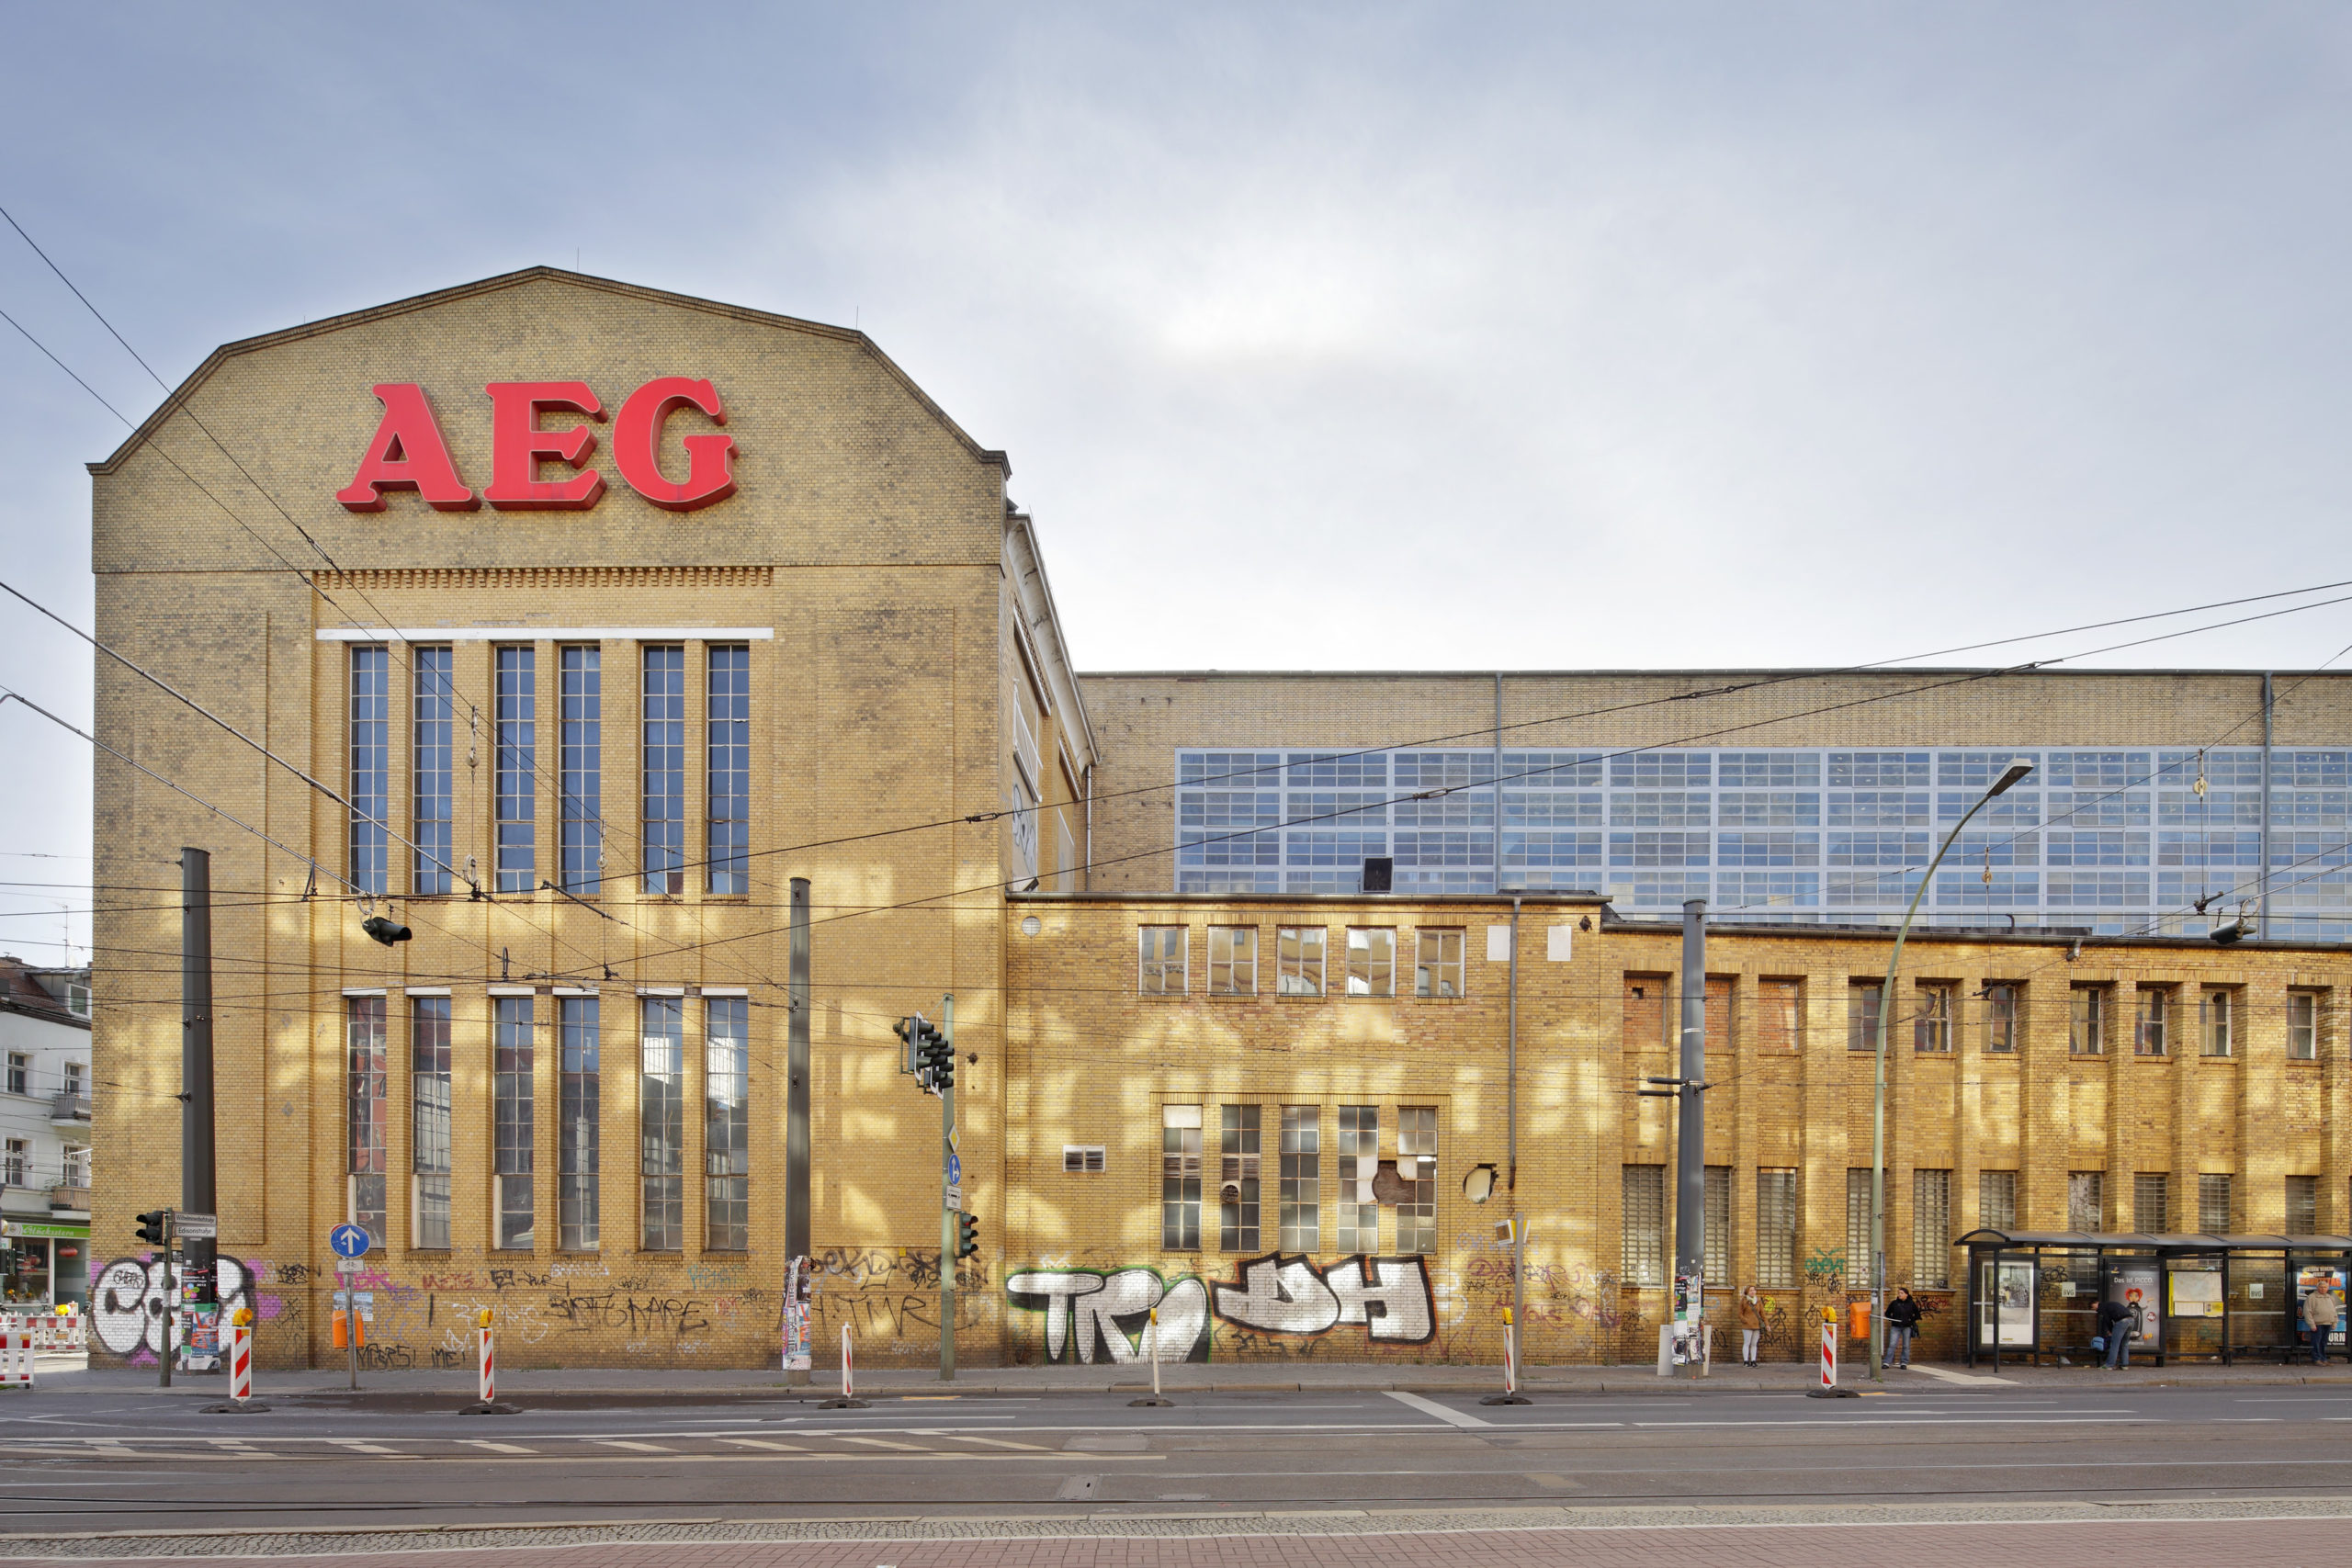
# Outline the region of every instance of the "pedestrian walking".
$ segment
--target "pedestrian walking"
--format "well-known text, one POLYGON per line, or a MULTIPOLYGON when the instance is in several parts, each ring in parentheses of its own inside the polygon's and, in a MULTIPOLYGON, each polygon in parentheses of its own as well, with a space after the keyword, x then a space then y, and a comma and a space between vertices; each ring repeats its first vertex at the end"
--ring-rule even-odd
POLYGON ((1749 1367, 1758 1367, 1760 1337, 1763 1321, 1758 1288, 1752 1283, 1740 1291, 1736 1304, 1737 1321, 1741 1335, 1741 1364, 1749 1367))
POLYGON ((1885 1361, 1889 1366, 1908 1368, 1911 1345, 1922 1314, 1920 1307, 1907 1288, 1898 1286, 1894 1297, 1886 1305, 1885 1317, 1890 1330, 1885 1361))
POLYGON ((2305 1295, 2301 1316, 2310 1339, 2311 1359, 2313 1364, 2325 1364, 2327 1360, 2327 1347, 2337 1322, 2338 1311, 2330 1280, 2324 1275, 2319 1283, 2305 1295))
POLYGON ((2106 1370, 2121 1370, 2128 1367, 2130 1336, 2137 1316, 2135 1309, 2119 1299, 2109 1298, 2100 1303, 2095 1318, 2095 1332, 2105 1339, 2103 1365, 2106 1370))

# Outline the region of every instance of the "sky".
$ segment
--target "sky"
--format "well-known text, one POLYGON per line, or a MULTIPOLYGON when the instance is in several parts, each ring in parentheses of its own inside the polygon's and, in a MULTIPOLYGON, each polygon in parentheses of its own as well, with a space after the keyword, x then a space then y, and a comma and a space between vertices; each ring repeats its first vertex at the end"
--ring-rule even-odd
MULTIPOLYGON (((2349 478, 2352 10, 2318 4, 1000 6, 285 5, 56 6, 0 0, 0 200, 163 378, 175 383, 220 343, 537 263, 864 329, 983 445, 1008 449, 1081 669, 1457 669, 1855 664, 2352 579, 2338 532, 2349 478)), ((0 580, 88 625, 88 476, 124 427, 20 335, 0 328, 0 580)), ((86 879, 89 829, 88 748, 9 703, 0 732, 23 766, 0 774, 0 884, 86 879)), ((0 228, 0 306, 133 423, 164 394, 17 235, 0 228)), ((2079 664, 2311 668, 2352 642, 2351 604, 2076 660, 2079 664)), ((0 598, 0 683, 79 723, 90 711, 88 648, 0 598)), ((2352 592, 2343 589, 2111 632, 2052 637, 1962 659, 2051 658, 2352 592)), ((0 949, 56 953, 73 889, 18 887, 1 900, 0 949)))

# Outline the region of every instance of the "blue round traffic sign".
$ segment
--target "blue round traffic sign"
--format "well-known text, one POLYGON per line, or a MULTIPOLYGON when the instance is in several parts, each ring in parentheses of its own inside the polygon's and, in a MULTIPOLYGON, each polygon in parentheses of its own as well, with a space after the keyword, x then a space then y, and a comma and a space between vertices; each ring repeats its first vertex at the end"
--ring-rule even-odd
POLYGON ((331 1248, 339 1257, 354 1258, 363 1256, 370 1247, 369 1235, 363 1228, 345 1223, 336 1226, 331 1231, 329 1240, 331 1248))
POLYGON ((960 1185, 961 1178, 960 1155, 950 1153, 947 1162, 947 1180, 950 1185, 960 1185))

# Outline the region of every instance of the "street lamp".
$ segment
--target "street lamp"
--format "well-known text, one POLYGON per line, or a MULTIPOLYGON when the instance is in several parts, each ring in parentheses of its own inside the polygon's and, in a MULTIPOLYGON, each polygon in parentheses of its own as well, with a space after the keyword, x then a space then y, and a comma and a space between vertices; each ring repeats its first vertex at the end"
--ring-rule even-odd
POLYGON ((1872 1318, 1870 1336, 1869 1365, 1871 1381, 1883 1381, 1882 1362, 1884 1302, 1884 1135, 1887 1034, 1901 953, 1916 913, 1943 857, 1969 820, 1989 801, 2011 789, 2032 772, 2032 762, 2014 757, 1984 795, 1973 805, 1945 838, 1930 863, 1896 932, 1879 1000, 1875 1046, 1871 1228, 1872 1318))

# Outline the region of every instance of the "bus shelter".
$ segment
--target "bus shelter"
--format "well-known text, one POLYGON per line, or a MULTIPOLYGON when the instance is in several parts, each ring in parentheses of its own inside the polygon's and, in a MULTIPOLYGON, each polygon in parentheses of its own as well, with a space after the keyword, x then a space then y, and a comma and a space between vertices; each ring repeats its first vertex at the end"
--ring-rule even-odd
POLYGON ((2131 1355, 2163 1364, 2174 1359, 2282 1359, 2309 1353, 2299 1318, 2304 1295, 2322 1288, 2335 1293, 2340 1309, 2329 1352, 2339 1356, 2346 1348, 2345 1290, 2352 1264, 2352 1236, 2318 1235, 2033 1232, 1977 1229, 1954 1241, 1968 1252, 1966 1349, 1969 1366, 1987 1358, 1996 1371, 2004 1359, 2086 1365, 2100 1359, 2090 1345, 2099 1303, 2111 1298, 2132 1309, 2131 1355))

